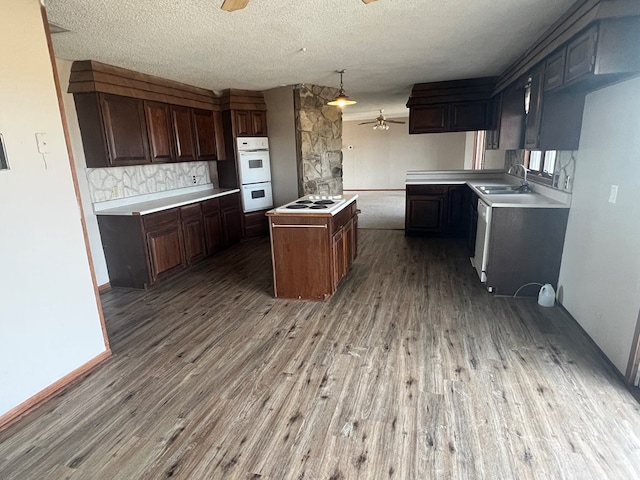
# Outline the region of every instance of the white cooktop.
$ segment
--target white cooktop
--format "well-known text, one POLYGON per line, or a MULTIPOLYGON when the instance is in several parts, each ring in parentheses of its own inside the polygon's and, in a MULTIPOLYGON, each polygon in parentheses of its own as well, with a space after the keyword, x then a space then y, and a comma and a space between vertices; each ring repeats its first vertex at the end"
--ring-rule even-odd
POLYGON ((347 197, 340 195, 336 195, 332 196, 328 195, 308 195, 274 209, 276 213, 331 213, 342 208, 346 201, 352 198, 352 196, 347 197))

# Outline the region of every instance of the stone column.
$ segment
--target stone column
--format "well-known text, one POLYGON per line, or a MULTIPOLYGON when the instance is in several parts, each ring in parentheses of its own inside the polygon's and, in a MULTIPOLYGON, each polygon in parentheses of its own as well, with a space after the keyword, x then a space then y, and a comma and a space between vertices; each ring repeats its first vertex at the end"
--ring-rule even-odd
POLYGON ((322 195, 339 195, 343 193, 342 170, 342 112, 339 107, 327 106, 326 103, 334 98, 338 92, 336 88, 307 85, 301 85, 295 88, 294 101, 298 163, 299 195, 315 194, 322 195))

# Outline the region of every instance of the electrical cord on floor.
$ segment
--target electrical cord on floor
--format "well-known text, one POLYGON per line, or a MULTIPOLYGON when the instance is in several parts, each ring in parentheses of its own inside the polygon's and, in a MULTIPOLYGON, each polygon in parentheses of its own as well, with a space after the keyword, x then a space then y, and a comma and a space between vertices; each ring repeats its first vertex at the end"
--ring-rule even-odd
POLYGON ((532 285, 538 285, 542 287, 543 285, 543 284, 536 282, 529 282, 519 287, 516 291, 513 296, 514 299, 522 288, 532 285))

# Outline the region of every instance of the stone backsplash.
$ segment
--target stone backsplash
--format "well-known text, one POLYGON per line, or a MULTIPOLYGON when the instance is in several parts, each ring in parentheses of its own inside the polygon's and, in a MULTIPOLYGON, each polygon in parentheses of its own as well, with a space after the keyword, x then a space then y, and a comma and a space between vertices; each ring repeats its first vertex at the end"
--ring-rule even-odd
POLYGON ((343 193, 342 168, 342 112, 339 107, 326 105, 327 102, 336 97, 337 89, 329 87, 301 85, 295 89, 295 110, 296 138, 298 149, 299 178, 301 194, 306 195, 311 194, 338 195, 343 193))
POLYGON ((211 183, 218 187, 217 170, 214 162, 199 161, 195 162, 170 163, 119 167, 87 169, 86 171, 92 203, 172 190, 211 183))
MULTIPOLYGON (((576 159, 578 151, 557 151, 556 156, 553 179, 551 187, 566 192, 571 193, 575 173, 576 159)), ((505 156, 505 171, 508 171, 511 166, 517 164, 523 164, 525 152, 525 150, 507 150, 505 156)), ((520 176, 522 176, 522 172, 520 168, 517 173, 520 176)))

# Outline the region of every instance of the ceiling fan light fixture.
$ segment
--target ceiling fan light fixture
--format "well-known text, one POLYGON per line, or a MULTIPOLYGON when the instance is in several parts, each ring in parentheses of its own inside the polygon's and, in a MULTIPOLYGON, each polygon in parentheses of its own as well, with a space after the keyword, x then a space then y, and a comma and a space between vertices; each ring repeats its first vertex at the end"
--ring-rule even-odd
POLYGON ((345 71, 344 69, 336 72, 340 74, 340 88, 338 93, 334 100, 327 102, 327 105, 336 106, 341 108, 348 105, 352 105, 357 103, 355 100, 351 99, 347 96, 343 87, 343 75, 345 71))

